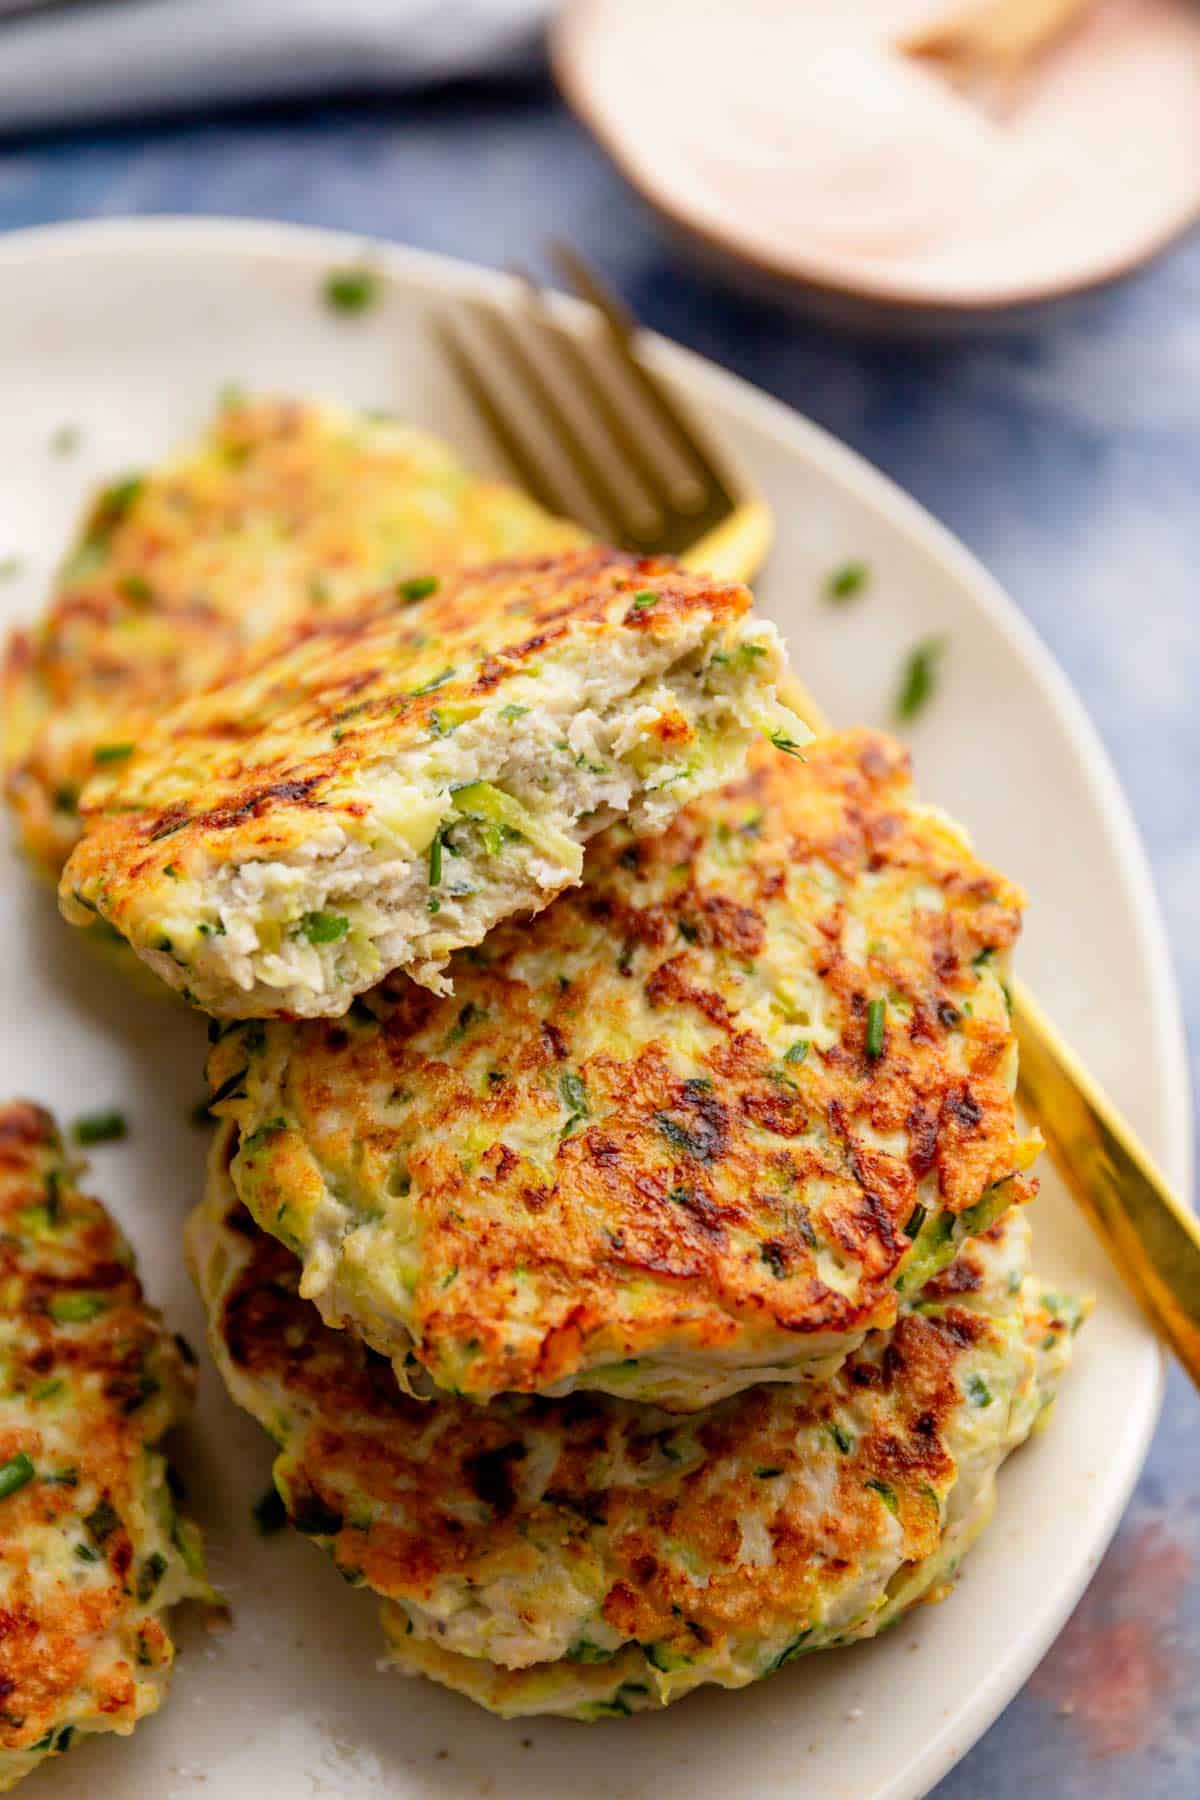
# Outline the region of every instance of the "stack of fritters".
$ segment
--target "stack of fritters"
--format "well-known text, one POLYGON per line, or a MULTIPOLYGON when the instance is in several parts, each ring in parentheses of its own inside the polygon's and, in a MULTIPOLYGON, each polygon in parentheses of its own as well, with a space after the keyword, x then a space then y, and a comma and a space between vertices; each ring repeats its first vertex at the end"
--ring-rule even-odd
POLYGON ((869 731, 813 743, 776 699, 782 649, 743 589, 600 548, 501 488, 470 483, 446 453, 400 428, 289 402, 234 404, 199 452, 100 501, 42 630, 9 649, 5 751, 9 794, 36 862, 57 874, 66 917, 114 936, 212 1018, 209 1074, 219 1130, 188 1246, 225 1382, 279 1444, 274 1479, 292 1521, 381 1599, 390 1659, 507 1714, 627 1715, 709 1682, 736 1688, 809 1651, 866 1637, 943 1588, 991 1510, 995 1471, 1050 1403, 1081 1309, 1032 1280, 1023 1204, 1036 1147, 1015 1121, 1016 1054, 1003 977, 1023 902, 943 816, 916 803, 903 751, 869 731))
POLYGON ((991 1510, 994 1472, 1051 1400, 1081 1309, 1033 1281, 1023 1208, 1035 1143, 1019 1136, 1012 1103, 1017 1059, 1003 983, 1021 899, 940 815, 915 804, 902 751, 874 733, 852 733, 809 746, 803 762, 764 746, 741 779, 690 806, 651 840, 618 823, 590 846, 584 881, 531 923, 503 925, 448 965, 454 992, 437 996, 395 976, 337 1020, 214 1022, 210 1074, 223 1124, 189 1245, 226 1383, 280 1444, 275 1481, 295 1524, 330 1549, 346 1577, 379 1593, 392 1658, 506 1714, 622 1715, 675 1699, 704 1681, 738 1687, 809 1651, 869 1636, 945 1585, 991 1510))

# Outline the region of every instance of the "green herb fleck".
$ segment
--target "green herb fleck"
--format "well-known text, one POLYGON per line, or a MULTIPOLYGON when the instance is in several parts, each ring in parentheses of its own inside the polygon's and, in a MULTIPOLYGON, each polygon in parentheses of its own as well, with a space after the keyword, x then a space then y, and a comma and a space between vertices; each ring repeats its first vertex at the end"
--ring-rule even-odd
POLYGON ((34 1479, 35 1473, 34 1464, 25 1452, 20 1451, 0 1468, 0 1500, 7 1498, 34 1479))
POLYGON ((661 597, 658 593, 652 590, 643 590, 633 595, 632 606, 634 610, 646 610, 656 605, 661 597))
POLYGON ((894 706, 895 716, 902 721, 911 721, 920 713, 932 698, 936 688, 939 662, 946 649, 947 641, 943 636, 924 639, 910 652, 904 667, 894 706))
POLYGON ((865 1048, 867 1057, 872 1060, 878 1060, 883 1054, 885 1046, 885 1026, 887 1002, 882 998, 876 998, 868 1004, 865 1048))
POLYGON ((803 760, 803 747, 781 730, 768 733, 770 742, 779 750, 786 754, 803 760))
POLYGON ((968 1396, 972 1405, 979 1408, 984 1408, 992 1404, 993 1396, 990 1389, 982 1376, 975 1374, 968 1379, 967 1386, 968 1396))
POLYGON ((96 745, 93 751, 93 760, 98 766, 123 760, 132 754, 136 746, 131 742, 96 745))
POLYGON ((76 1292, 52 1296, 49 1302, 48 1309, 51 1317, 58 1323, 88 1323, 108 1308, 108 1300, 94 1294, 76 1292))
POLYGON ((398 597, 407 603, 414 603, 434 594, 439 588, 439 578, 433 575, 411 577, 398 583, 396 590, 398 597))
POLYGON ((358 265, 331 270, 325 278, 323 292, 325 301, 330 309, 348 315, 358 315, 370 310, 380 299, 382 284, 379 274, 368 266, 358 265))
POLYGON ((852 1439, 836 1421, 830 1420, 827 1426, 828 1432, 835 1446, 841 1454, 845 1455, 851 1452, 853 1445, 852 1439))
POLYGON ((428 881, 429 887, 435 887, 440 885, 442 879, 443 865, 443 840, 442 835, 439 830, 434 836, 429 847, 428 881))
POLYGON ((128 1134, 127 1122, 123 1114, 115 1109, 82 1116, 73 1121, 70 1130, 74 1143, 85 1147, 124 1139, 128 1134))
POLYGON ((530 708, 515 703, 511 703, 502 708, 500 716, 505 720, 511 722, 528 714, 530 708))
POLYGON ((313 945, 337 942, 348 933, 350 922, 346 916, 332 912, 319 910, 303 914, 299 928, 303 936, 313 945))
POLYGON ((447 666, 437 675, 418 687, 410 691, 410 697, 423 697, 439 689, 452 679, 457 671, 451 666, 447 666))
POLYGON ((877 1493, 884 1504, 895 1516, 899 1516, 899 1503, 894 1489, 887 1484, 876 1479, 868 1479, 865 1484, 867 1488, 877 1493))
POLYGON ((107 1498, 102 1498, 91 1512, 85 1516, 83 1523, 97 1544, 103 1544, 121 1524, 120 1518, 107 1498))
POLYGON ((771 1479, 780 1476, 784 1472, 781 1466, 774 1465, 758 1467, 755 1471, 756 1478, 761 1479, 771 1479))
POLYGON ((146 606, 153 600, 153 590, 146 578, 137 572, 131 571, 122 576, 118 584, 121 594, 136 606, 146 606))
POLYGON ((789 1047, 782 1059, 786 1064, 798 1065, 804 1062, 810 1050, 810 1040, 800 1039, 789 1047))
POLYGON ((851 560, 840 565, 828 574, 824 588, 825 598, 835 604, 843 604, 861 594, 870 582, 870 570, 867 564, 860 560, 851 560))
POLYGON ((571 1072, 562 1074, 559 1082, 560 1092, 564 1102, 572 1114, 577 1117, 590 1117, 590 1111, 585 1084, 578 1074, 571 1072))

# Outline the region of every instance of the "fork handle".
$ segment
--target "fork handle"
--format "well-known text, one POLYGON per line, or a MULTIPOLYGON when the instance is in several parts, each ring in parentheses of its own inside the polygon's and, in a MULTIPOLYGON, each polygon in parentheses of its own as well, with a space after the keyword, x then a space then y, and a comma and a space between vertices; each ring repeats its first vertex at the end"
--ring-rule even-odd
MULTIPOLYGON (((1083 1064, 1024 983, 1015 978, 1009 983, 1019 1054, 1018 1095, 1030 1120, 1041 1128, 1050 1159, 1108 1251, 1111 1259, 1150 1319, 1167 1339, 1195 1385, 1200 1388, 1200 1220, 1178 1197, 1134 1131, 1083 1064)), ((801 682, 789 671, 779 695, 817 734, 830 730, 829 722, 801 682)))
POLYGON ((1019 1050, 1019 1093, 1029 1116, 1041 1126, 1051 1160, 1109 1251, 1112 1261, 1153 1322, 1161 1329, 1195 1384, 1200 1388, 1200 1221, 1178 1198, 1145 1147, 1020 980, 1012 982, 1013 1017, 1019 1050))

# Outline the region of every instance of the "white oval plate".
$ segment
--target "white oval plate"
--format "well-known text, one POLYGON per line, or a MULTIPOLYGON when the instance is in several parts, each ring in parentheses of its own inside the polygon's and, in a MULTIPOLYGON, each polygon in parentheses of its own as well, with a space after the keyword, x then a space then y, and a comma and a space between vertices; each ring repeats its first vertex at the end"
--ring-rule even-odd
MULTIPOLYGON (((810 1660, 741 1695, 712 1691, 664 1714, 588 1730, 562 1723, 503 1724, 435 1688, 378 1671, 374 1602, 342 1585, 328 1560, 300 1538, 256 1539, 249 1509, 270 1482, 267 1440, 226 1401, 210 1365, 184 1462, 194 1505, 209 1534, 214 1572, 234 1606, 233 1628, 211 1637, 189 1623, 169 1704, 130 1741, 90 1743, 38 1778, 45 1798, 329 1793, 350 1800, 439 1795, 639 1797, 821 1794, 825 1800, 900 1800, 926 1792, 996 1716, 1057 1632, 1101 1556, 1137 1476, 1159 1405, 1163 1367, 1156 1346, 1048 1171, 1038 1213, 1039 1261, 1054 1280, 1096 1293, 1099 1303, 1053 1425, 1004 1472, 998 1515, 954 1595, 871 1646, 810 1660)), ((779 541, 761 592, 811 687, 840 721, 883 721, 905 651, 931 632, 949 638, 941 690, 912 735, 925 790, 970 823, 981 850, 1027 883, 1034 897, 1021 965, 1184 1191, 1190 1183, 1190 1122, 1182 1036, 1156 904, 1133 826, 1095 734, 1057 667, 995 583, 939 526, 868 466, 783 406, 672 345, 654 352, 750 469, 778 511, 779 541), (834 609, 820 597, 822 575, 849 556, 871 565, 871 590, 852 606, 834 609)), ((89 484, 158 455, 203 423, 220 385, 232 381, 391 406, 491 460, 468 407, 429 342, 427 308, 452 290, 495 287, 499 278, 407 250, 380 250, 390 289, 378 309, 354 320, 331 315, 320 298, 322 272, 362 251, 352 239, 274 225, 161 220, 104 223, 19 234, 0 242, 0 554, 26 557, 25 571, 0 587, 4 620, 32 617, 89 484), (75 454, 54 454, 52 434, 68 423, 83 433, 75 454)), ((95 1154, 94 1181, 132 1234, 151 1293, 198 1343, 200 1318, 180 1256, 179 1227, 200 1186, 205 1135, 187 1122, 202 1085, 203 1021, 124 988, 58 924, 52 900, 5 851, 0 873, 1 1096, 24 1092, 70 1114, 116 1104, 129 1114, 130 1140, 95 1154)))

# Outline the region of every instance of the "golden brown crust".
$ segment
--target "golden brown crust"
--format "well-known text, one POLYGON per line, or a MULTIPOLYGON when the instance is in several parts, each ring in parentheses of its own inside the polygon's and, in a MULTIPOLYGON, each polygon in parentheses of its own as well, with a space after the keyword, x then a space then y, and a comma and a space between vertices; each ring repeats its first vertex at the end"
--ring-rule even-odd
POLYGON ((178 1598, 182 1553, 170 1537, 174 1513, 163 1485, 161 1460, 146 1450, 192 1400, 193 1366, 144 1299, 125 1240, 98 1202, 81 1194, 52 1118, 40 1108, 20 1100, 0 1108, 0 1288, 5 1308, 0 1330, 0 1485, 7 1488, 0 1502, 0 1753, 65 1748, 73 1730, 128 1729, 157 1701, 151 1678, 170 1663, 173 1646, 155 1609, 167 1593, 178 1598))
POLYGON ((209 1076, 244 1135, 233 1178, 254 1215, 307 1260, 306 1292, 396 1354, 410 1332, 416 1354, 440 1386, 485 1397, 505 1390, 544 1391, 598 1367, 657 1353, 783 1361, 821 1352, 895 1316, 893 1291, 915 1207, 958 1216, 1003 1181, 1012 1200, 1028 1193, 1017 1172, 1030 1157, 1013 1112, 1014 1041, 995 961, 1019 931, 1021 894, 973 857, 956 831, 913 804, 905 753, 886 739, 860 731, 812 745, 803 764, 764 750, 744 780, 689 808, 653 842, 616 827, 591 848, 585 883, 529 925, 508 926, 453 964, 455 995, 442 1000, 397 979, 344 1021, 228 1031, 212 1054, 209 1076), (880 1055, 867 1044, 872 1001, 887 1005, 880 1055))

